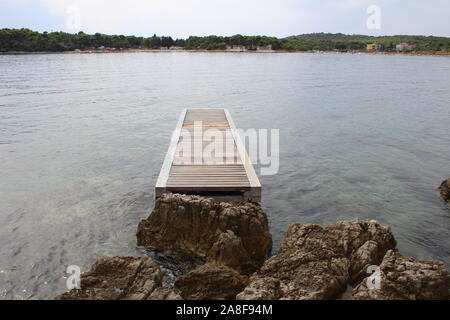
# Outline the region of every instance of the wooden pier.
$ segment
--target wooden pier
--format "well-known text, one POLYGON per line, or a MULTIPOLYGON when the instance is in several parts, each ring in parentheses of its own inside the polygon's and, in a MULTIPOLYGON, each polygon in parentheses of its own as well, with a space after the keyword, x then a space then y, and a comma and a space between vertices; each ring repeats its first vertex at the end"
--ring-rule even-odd
POLYGON ((257 202, 261 202, 261 186, 252 164, 248 157, 244 146, 237 132, 233 121, 227 109, 183 109, 174 132, 155 187, 155 197, 157 198, 165 193, 197 194, 222 198, 239 199, 247 199, 257 202))

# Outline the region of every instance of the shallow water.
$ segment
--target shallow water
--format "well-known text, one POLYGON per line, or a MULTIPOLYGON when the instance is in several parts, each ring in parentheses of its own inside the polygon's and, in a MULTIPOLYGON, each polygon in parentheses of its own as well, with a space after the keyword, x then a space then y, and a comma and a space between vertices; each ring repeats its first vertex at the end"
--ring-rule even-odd
POLYGON ((352 218, 375 219, 392 227, 402 253, 421 259, 440 259, 450 266, 450 208, 439 197, 436 188, 444 178, 450 176, 450 58, 436 57, 324 54, 192 53, 168 53, 107 54, 0 56, 0 298, 15 299, 51 298, 65 290, 65 267, 76 264, 84 271, 101 255, 141 255, 145 251, 136 247, 135 231, 138 223, 153 206, 153 188, 169 142, 169 138, 182 108, 216 107, 229 109, 237 126, 243 128, 280 128, 280 170, 277 175, 260 177, 263 188, 263 205, 269 217, 275 252, 290 222, 325 224, 352 218))

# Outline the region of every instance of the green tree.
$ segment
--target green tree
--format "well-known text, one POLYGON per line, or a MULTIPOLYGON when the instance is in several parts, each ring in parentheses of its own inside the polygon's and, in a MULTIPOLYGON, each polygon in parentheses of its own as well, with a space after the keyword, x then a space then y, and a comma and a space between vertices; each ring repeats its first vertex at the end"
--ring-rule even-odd
POLYGON ((174 41, 171 37, 167 37, 163 36, 162 38, 161 36, 161 46, 164 47, 170 48, 172 45, 173 47, 174 41))

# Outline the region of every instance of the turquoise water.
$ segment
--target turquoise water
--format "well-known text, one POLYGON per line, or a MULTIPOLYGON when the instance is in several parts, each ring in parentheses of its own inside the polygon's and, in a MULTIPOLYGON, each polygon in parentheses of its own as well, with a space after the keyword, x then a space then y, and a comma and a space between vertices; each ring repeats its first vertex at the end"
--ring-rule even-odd
POLYGON ((51 298, 65 290, 65 268, 75 263, 85 271, 101 255, 138 255, 144 252, 136 246, 135 233, 138 222, 147 216, 153 205, 153 188, 169 142, 169 138, 182 108, 216 107, 229 109, 237 126, 243 128, 280 128, 280 172, 273 176, 259 176, 263 187, 262 203, 269 217, 275 252, 290 222, 325 224, 351 218, 374 219, 391 226, 403 254, 422 259, 439 259, 450 265, 450 207, 440 199, 436 188, 443 179, 450 176, 450 57, 430 57, 332 54, 183 53, 166 53, 109 54, 0 56, 0 298, 15 299, 51 298))

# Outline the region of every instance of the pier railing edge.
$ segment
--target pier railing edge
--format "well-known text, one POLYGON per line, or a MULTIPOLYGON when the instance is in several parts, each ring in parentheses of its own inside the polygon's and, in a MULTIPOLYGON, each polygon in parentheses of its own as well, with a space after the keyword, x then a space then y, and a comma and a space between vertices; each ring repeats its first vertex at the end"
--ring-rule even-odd
POLYGON ((234 138, 239 155, 242 161, 249 180, 250 186, 253 188, 261 188, 261 185, 251 162, 251 159, 249 158, 244 145, 239 135, 236 131, 237 130, 233 120, 228 110, 229 109, 224 109, 225 114, 228 122, 230 126, 231 131, 234 138))
POLYGON ((170 171, 174 158, 181 131, 186 114, 188 108, 184 108, 181 113, 177 123, 176 127, 171 136, 169 148, 168 149, 155 186, 155 198, 159 197, 163 193, 166 191, 167 183, 170 171))

